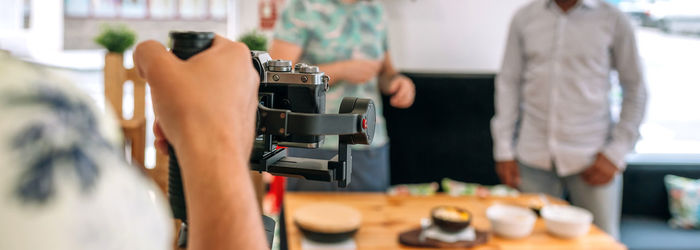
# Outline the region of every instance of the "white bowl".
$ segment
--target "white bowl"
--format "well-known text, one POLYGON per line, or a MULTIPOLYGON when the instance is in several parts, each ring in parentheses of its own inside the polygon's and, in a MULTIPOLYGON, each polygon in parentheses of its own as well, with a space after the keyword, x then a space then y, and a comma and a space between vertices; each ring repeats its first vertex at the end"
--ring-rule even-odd
POLYGON ((522 207, 507 205, 497 204, 489 207, 486 212, 487 217, 491 223, 492 230, 499 236, 507 238, 522 238, 531 234, 536 220, 536 215, 532 210, 522 207))
POLYGON ((540 213, 545 220, 547 231, 553 235, 565 238, 575 238, 587 234, 590 228, 591 223, 593 220, 593 215, 588 211, 582 208, 566 205, 547 205, 542 208, 540 213))

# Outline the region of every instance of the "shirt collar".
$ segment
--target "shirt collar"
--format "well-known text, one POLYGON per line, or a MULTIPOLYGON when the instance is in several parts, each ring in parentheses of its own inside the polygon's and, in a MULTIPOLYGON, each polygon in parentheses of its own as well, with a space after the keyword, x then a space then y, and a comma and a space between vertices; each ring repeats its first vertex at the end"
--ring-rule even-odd
MULTIPOLYGON (((593 9, 597 8, 600 4, 599 4, 598 0, 579 0, 579 1, 575 7, 574 8, 579 7, 577 6, 582 6, 589 9, 593 9)), ((555 5, 554 0, 546 0, 546 7, 551 7, 554 3, 555 5)))

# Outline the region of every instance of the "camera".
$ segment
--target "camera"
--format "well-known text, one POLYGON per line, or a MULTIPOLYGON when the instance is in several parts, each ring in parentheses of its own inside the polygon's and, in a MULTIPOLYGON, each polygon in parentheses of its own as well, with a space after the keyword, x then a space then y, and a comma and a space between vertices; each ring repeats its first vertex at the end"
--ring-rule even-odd
MULTIPOLYGON (((256 137, 250 160, 251 170, 268 172, 272 174, 328 182, 337 182, 338 187, 346 187, 351 182, 352 162, 350 144, 370 144, 373 138, 376 117, 374 102, 370 99, 347 97, 343 99, 337 114, 325 114, 326 91, 328 91, 330 78, 316 66, 299 63, 292 65, 292 61, 280 60, 273 60, 268 53, 260 51, 252 51, 251 56, 253 65, 260 77, 256 126, 256 137), (287 147, 315 149, 322 144, 325 135, 339 135, 338 154, 331 159, 316 159, 292 157, 287 156, 287 147)), ((180 233, 179 246, 186 246, 186 207, 179 166, 174 149, 169 146, 169 180, 168 187, 169 199, 174 217, 183 221, 183 228, 180 233)), ((171 52, 184 61, 210 47, 215 36, 212 32, 171 32, 171 52)), ((271 232, 268 225, 274 226, 274 221, 263 217, 269 241, 271 243, 271 232)))

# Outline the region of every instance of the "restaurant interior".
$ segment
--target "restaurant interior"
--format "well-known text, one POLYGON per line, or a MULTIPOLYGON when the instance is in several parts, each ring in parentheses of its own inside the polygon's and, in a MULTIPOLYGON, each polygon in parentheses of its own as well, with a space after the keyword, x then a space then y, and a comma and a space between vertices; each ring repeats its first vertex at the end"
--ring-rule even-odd
MULTIPOLYGON (((528 249, 700 249, 700 97, 700 1, 692 0, 179 0, 2 0, 0 11, 0 55, 13 58, 67 80, 104 115, 115 117, 120 131, 120 156, 154 182, 146 191, 155 202, 169 201, 169 249, 187 249, 187 218, 173 199, 175 187, 183 194, 179 168, 173 168, 174 153, 159 151, 153 129, 156 118, 150 86, 133 60, 137 44, 152 39, 171 49, 182 60, 177 46, 194 45, 185 39, 212 39, 211 32, 245 44, 252 50, 268 53, 252 54, 261 76, 257 126, 276 126, 268 132, 259 128, 249 168, 258 213, 246 216, 262 216, 269 249, 415 249, 419 248, 528 249), (517 22, 515 16, 527 16, 528 21, 547 18, 523 12, 555 7, 561 3, 574 3, 571 11, 556 12, 583 30, 594 22, 582 22, 584 14, 597 11, 620 14, 631 28, 625 49, 632 48, 631 63, 638 66, 642 98, 638 125, 631 121, 634 137, 610 177, 619 182, 611 200, 593 200, 595 209, 580 200, 571 184, 579 173, 561 174, 567 161, 551 156, 545 162, 550 168, 532 169, 522 162, 554 149, 529 149, 519 144, 510 152, 516 171, 546 171, 556 178, 550 189, 565 188, 558 196, 510 184, 500 171, 503 156, 494 138, 496 120, 505 109, 502 96, 506 65, 513 65, 510 46, 534 47, 525 37, 549 44, 548 36, 559 32, 517 22), (395 94, 382 88, 382 76, 369 88, 357 88, 342 78, 334 83, 335 72, 320 64, 330 61, 319 52, 333 53, 338 43, 354 43, 354 39, 315 43, 339 33, 321 26, 378 15, 377 10, 366 6, 381 6, 375 27, 357 27, 360 32, 380 31, 383 38, 379 57, 394 72, 387 82, 402 78, 400 90, 411 92, 408 105, 398 105, 395 94), (294 87, 285 87, 284 94, 274 87, 284 69, 290 78, 297 74, 321 82, 314 105, 340 106, 340 116, 316 108, 315 113, 269 104, 263 91, 286 96, 294 87), (388 167, 386 185, 374 189, 352 188, 374 181, 379 151, 388 167), (374 91, 348 106, 339 102, 343 85, 349 94, 374 91), (330 187, 322 190, 290 188, 302 180, 330 187), (612 213, 613 229, 602 226, 598 208, 612 213), (289 47, 299 49, 293 60, 279 52, 289 47), (299 15, 301 9, 332 13, 325 15, 299 15), (313 156, 314 149, 332 153, 323 159, 313 156), (288 136, 295 131, 325 131, 309 132, 302 137, 288 136), (281 123, 265 118, 269 113, 281 117, 281 123), (258 143, 267 147, 257 160, 258 143), (299 27, 320 32, 295 33, 299 27), (385 146, 353 146, 380 142, 385 146), (302 144, 314 137, 317 144, 302 144)), ((613 127, 630 119, 629 99, 635 97, 622 66, 605 61, 606 84, 600 93, 583 85, 583 95, 600 94, 605 105, 607 144, 615 134, 613 127)), ((559 116, 582 116, 578 97, 565 96, 548 108, 560 110, 559 116)), ((14 224, 4 224, 0 229, 0 249, 52 249, 25 247, 22 240, 11 241, 14 224)), ((525 95, 550 90, 526 88, 513 96, 514 111, 532 110, 525 95)), ((559 68, 588 69, 599 66, 584 62, 578 66, 559 61, 546 71, 564 72, 563 82, 574 77, 559 68)), ((542 63, 557 56, 554 48, 539 59, 525 51, 517 65, 542 63)), ((570 41, 560 47, 573 53, 600 53, 577 45, 595 43, 570 41)), ((601 49, 605 60, 619 60, 618 46, 601 49)), ((520 81, 537 81, 537 69, 514 77, 520 81)), ((314 98, 300 95, 284 102, 290 107, 314 98)), ((363 57, 364 48, 353 48, 350 57, 363 57)), ((0 221, 14 216, 0 208, 0 221)), ((93 218, 93 230, 104 228, 98 218, 93 218)), ((14 119, 0 114, 0 123, 10 124, 14 119)), ((125 249, 118 244, 89 249, 125 249)), ((513 120, 513 126, 522 126, 533 120, 513 120)), ((609 184, 591 185, 590 194, 609 184)), ((525 139, 527 130, 510 132, 525 139)), ((355 40, 373 39, 362 32, 355 40)), ((595 34, 579 34, 579 39, 593 38, 595 34)), ((618 39, 623 32, 612 33, 609 39, 618 39)), ((210 148, 218 147, 216 138, 212 138, 210 148)), ((595 151, 586 164, 594 165, 595 151)), ((516 175, 521 185, 527 176, 516 175)), ((29 226, 44 227, 39 220, 29 226)), ((60 174, 51 183, 61 183, 60 174)), ((544 81, 558 82, 548 75, 544 81)))

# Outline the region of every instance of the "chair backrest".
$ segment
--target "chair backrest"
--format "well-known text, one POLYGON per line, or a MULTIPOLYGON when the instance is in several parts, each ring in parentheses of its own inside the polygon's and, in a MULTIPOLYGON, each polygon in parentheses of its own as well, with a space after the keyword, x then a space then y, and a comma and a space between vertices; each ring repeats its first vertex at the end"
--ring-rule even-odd
POLYGON ((112 107, 117 117, 124 134, 125 140, 125 147, 130 148, 130 159, 132 163, 142 168, 145 173, 155 181, 162 190, 164 194, 167 194, 167 155, 157 153, 155 167, 151 169, 145 167, 146 137, 147 122, 145 114, 146 110, 145 102, 146 100, 146 84, 145 80, 141 78, 135 68, 127 69, 123 66, 123 54, 109 53, 105 57, 104 80, 104 89, 106 105, 112 107), (128 81, 133 83, 133 115, 129 120, 123 117, 123 105, 122 101, 124 97, 123 89, 124 85, 128 81))

